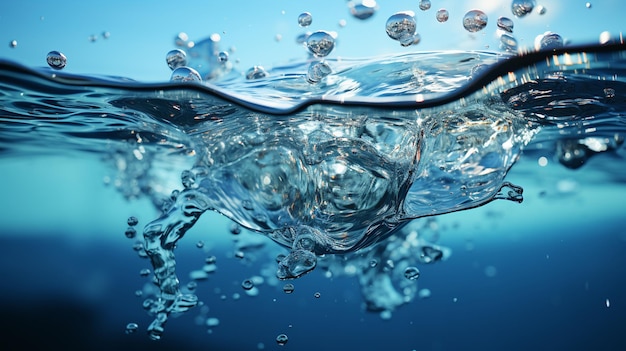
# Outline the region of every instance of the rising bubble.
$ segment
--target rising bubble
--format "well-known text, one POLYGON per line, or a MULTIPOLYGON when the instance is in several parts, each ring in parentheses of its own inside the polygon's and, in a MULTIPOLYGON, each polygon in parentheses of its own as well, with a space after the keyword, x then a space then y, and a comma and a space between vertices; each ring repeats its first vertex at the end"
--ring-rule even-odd
POLYGON ((367 19, 373 16, 376 12, 377 8, 377 4, 375 0, 364 0, 362 1, 350 1, 348 4, 349 9, 352 16, 358 19, 363 20, 367 19))
POLYGON ((419 6, 420 10, 425 11, 430 9, 431 7, 431 1, 429 0, 422 0, 419 2, 419 6))
POLYGON ((253 280, 247 279, 242 282, 242 288, 245 290, 252 290, 250 289, 254 288, 254 282, 252 281, 253 280))
POLYGON ((192 82, 201 83, 202 79, 199 73, 195 69, 185 66, 181 66, 183 67, 178 67, 173 70, 170 80, 172 82, 192 82))
POLYGON ((488 22, 488 18, 486 14, 482 11, 478 10, 472 10, 467 12, 463 18, 463 25, 466 30, 470 32, 477 32, 485 28, 488 22))
POLYGON ((391 39, 399 41, 403 44, 405 43, 412 42, 416 31, 416 22, 413 11, 404 11, 396 13, 389 17, 386 23, 386 32, 391 39))
POLYGON ((288 283, 283 286, 283 291, 287 294, 292 294, 295 289, 294 285, 290 283, 288 283))
POLYGON ((132 216, 130 216, 127 220, 127 224, 130 226, 136 226, 138 223, 138 219, 136 217, 132 216))
POLYGON ((404 277, 409 280, 416 280, 419 278, 420 274, 420 272, 418 268, 413 266, 409 266, 411 267, 407 267, 404 272, 404 277))
POLYGON ((49 66, 54 69, 59 70, 63 69, 66 66, 67 60, 66 56, 62 53, 58 51, 50 51, 47 55, 46 60, 49 66))
POLYGON ((126 326, 125 333, 127 334, 131 334, 135 333, 138 329, 138 324, 136 323, 128 323, 126 326))
POLYGON ((300 27, 307 27, 311 25, 312 21, 312 15, 308 12, 303 12, 305 13, 301 13, 298 17, 298 23, 300 27))
POLYGON ((547 8, 545 6, 539 5, 538 7, 537 5, 536 11, 539 15, 543 15, 547 12, 547 8))
POLYGON ((315 292, 314 295, 315 298, 320 298, 321 297, 321 293, 319 292, 315 292))
POLYGON ((285 345, 288 341, 288 336, 285 334, 280 334, 276 337, 276 341, 278 345, 285 345))
POLYGON ((437 11, 436 16, 437 21, 442 23, 447 21, 449 18, 449 14, 448 10, 442 8, 437 11))
POLYGON ((228 52, 224 51, 220 51, 222 52, 219 52, 217 58, 218 58, 218 62, 223 63, 227 62, 229 57, 229 56, 228 52))
POLYGON ((506 17, 499 17, 497 21, 497 26, 498 28, 507 32, 512 33, 514 27, 514 23, 510 18, 506 17))
POLYGON ((534 8, 536 4, 535 0, 513 0, 511 7, 511 10, 513 14, 517 17, 523 17, 530 13, 534 8))
POLYGON ((170 51, 166 54, 166 61, 170 69, 173 70, 179 67, 182 67, 187 65, 187 61, 186 54, 185 52, 179 49, 175 49, 170 51))
POLYGON ((588 9, 592 7, 592 4, 589 2, 588 1, 585 5, 587 9, 588 7, 588 9))
POLYGON ((319 57, 324 57, 328 55, 334 48, 335 40, 333 36, 329 32, 325 31, 317 31, 308 36, 306 43, 308 49, 314 56, 319 57))
POLYGON ((17 47, 18 43, 17 40, 11 40, 9 44, 10 47, 13 48, 17 47))

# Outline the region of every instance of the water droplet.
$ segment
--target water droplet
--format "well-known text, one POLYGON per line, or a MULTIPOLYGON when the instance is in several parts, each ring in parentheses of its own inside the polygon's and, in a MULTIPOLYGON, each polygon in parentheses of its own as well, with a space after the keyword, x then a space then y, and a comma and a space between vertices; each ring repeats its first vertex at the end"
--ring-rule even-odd
POLYGON ((310 34, 307 39, 306 44, 308 49, 314 56, 319 57, 326 57, 332 51, 334 47, 335 41, 334 37, 329 32, 325 31, 317 31, 310 34))
POLYGON ((140 276, 145 277, 149 276, 151 272, 150 269, 145 268, 140 271, 140 276))
POLYGON ((110 38, 110 32, 106 31, 103 31, 101 34, 103 38, 103 39, 107 39, 110 38))
POLYGON ((10 47, 13 48, 17 47, 18 43, 17 40, 11 40, 9 44, 10 47))
POLYGON ((539 43, 539 46, 540 50, 549 50, 558 48, 563 47, 564 43, 562 37, 558 34, 551 32, 545 32, 539 43))
POLYGON ((259 79, 267 77, 268 75, 267 71, 261 66, 253 66, 253 67, 249 69, 246 73, 246 79, 251 80, 255 79, 259 79))
POLYGON ((487 277, 492 278, 496 276, 497 274, 497 270, 495 266, 489 265, 484 268, 484 272, 487 277))
POLYGON ((49 66, 54 69, 59 70, 63 69, 66 65, 67 61, 67 59, 65 55, 58 51, 50 51, 47 55, 46 60, 49 66))
POLYGON ((300 27, 307 27, 311 25, 313 18, 312 20, 312 15, 308 12, 303 12, 305 13, 301 13, 298 17, 298 23, 300 27))
POLYGON ((138 329, 138 324, 136 323, 129 323, 126 325, 125 332, 127 334, 131 334, 135 333, 138 329))
POLYGON ((288 341, 288 336, 285 334, 280 334, 276 337, 276 341, 278 345, 285 345, 288 341))
POLYGON ((386 32, 391 39, 399 41, 402 43, 406 42, 410 40, 411 42, 416 30, 416 22, 413 11, 405 11, 403 12, 399 12, 389 17, 386 23, 386 32))
POLYGON ((340 19, 338 23, 339 27, 343 28, 344 27, 348 24, 347 23, 345 19, 340 19))
POLYGON ((204 243, 203 241, 199 241, 196 243, 196 247, 198 248, 202 248, 204 247, 204 243))
POLYGON ((512 33, 514 27, 514 23, 510 18, 506 17, 499 17, 497 21, 497 27, 507 32, 512 33))
POLYGON ((430 9, 431 7, 431 1, 429 0, 422 0, 419 2, 419 6, 420 10, 425 11, 430 9))
POLYGON ((181 66, 183 67, 178 67, 173 70, 170 80, 172 82, 190 82, 201 83, 202 79, 199 73, 195 69, 185 66, 181 66))
POLYGON ((136 229, 132 227, 128 227, 125 232, 125 236, 130 239, 135 238, 136 234, 136 229))
POLYGON ((530 13, 534 8, 536 4, 536 0, 513 0, 511 7, 511 10, 513 14, 517 17, 523 17, 530 13))
POLYGON ((247 279, 242 282, 242 288, 245 290, 249 290, 253 288, 254 288, 254 284, 252 280, 248 279, 247 279))
POLYGON ((321 293, 319 292, 315 292, 314 295, 315 298, 320 298, 321 297, 321 293))
POLYGON ((437 21, 442 23, 447 21, 449 18, 449 11, 443 8, 441 9, 439 9, 436 13, 436 17, 437 21))
POLYGON ((585 4, 586 8, 590 9, 592 6, 593 5, 589 2, 588 2, 585 4))
POLYGON ((127 219, 127 223, 129 226, 133 226, 137 225, 139 221, 138 220, 135 216, 131 216, 127 219))
POLYGON ((187 61, 186 54, 185 52, 179 49, 175 49, 170 51, 166 54, 166 61, 170 69, 173 70, 179 67, 182 67, 187 65, 187 61))
POLYGON ((404 272, 404 277, 409 280, 416 280, 419 278, 420 274, 420 272, 418 268, 413 266, 409 266, 411 267, 407 267, 404 272))
POLYGON ((314 84, 319 82, 325 77, 332 73, 332 70, 328 64, 323 61, 318 62, 312 62, 309 67, 307 72, 306 79, 310 84, 314 84))
POLYGON ((477 32, 485 28, 488 22, 488 18, 486 14, 479 10, 471 10, 464 15, 463 20, 463 25, 465 29, 469 32, 477 32))
POLYGON ((377 9, 377 5, 376 1, 372 0, 364 0, 360 1, 349 1, 348 5, 350 13, 353 17, 358 19, 363 20, 367 19, 371 17, 376 13, 377 9))
POLYGON ((218 53, 218 62, 223 63, 227 62, 229 58, 229 56, 228 52, 224 51, 222 51, 218 53))
POLYGON ((283 291, 287 294, 292 294, 295 289, 294 285, 290 283, 288 283, 283 286, 283 291))

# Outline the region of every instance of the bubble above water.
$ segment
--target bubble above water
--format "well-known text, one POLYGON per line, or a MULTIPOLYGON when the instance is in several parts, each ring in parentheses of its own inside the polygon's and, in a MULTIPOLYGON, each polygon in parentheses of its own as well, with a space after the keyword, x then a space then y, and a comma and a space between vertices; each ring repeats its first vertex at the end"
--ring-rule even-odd
POLYGON ((536 4, 536 0, 513 0, 511 7, 511 10, 513 14, 517 17, 523 17, 530 13, 534 8, 536 4))
POLYGON ((375 14, 377 9, 377 5, 376 1, 372 0, 364 0, 362 1, 351 1, 347 4, 350 10, 350 14, 354 17, 358 19, 363 20, 367 19, 371 17, 375 14))
POLYGON ((201 83, 202 79, 199 73, 194 69, 186 66, 182 66, 174 69, 171 76, 170 81, 173 82, 192 82, 201 83))
POLYGON ((542 50, 547 50, 559 48, 563 46, 564 45, 562 37, 559 34, 551 32, 546 32, 541 38, 539 42, 539 49, 542 50))
POLYGON ((253 67, 249 69, 246 73, 246 79, 251 80, 255 79, 259 79, 267 77, 268 75, 267 71, 261 66, 253 66, 253 67))
POLYGON ((430 9, 431 7, 431 1, 429 0, 422 0, 419 2, 419 6, 420 10, 425 11, 430 9))
POLYGON ((288 341, 288 336, 285 334, 280 334, 276 337, 276 341, 278 345, 285 345, 288 341))
POLYGON ((464 15, 463 20, 463 25, 466 30, 470 32, 477 32, 485 28, 488 22, 488 17, 483 11, 479 10, 471 10, 464 15))
POLYGON ((404 11, 396 13, 389 17, 386 23, 386 32, 391 39, 399 41, 402 43, 405 43, 411 41, 416 31, 416 22, 413 11, 404 11))
POLYGON ((309 67, 307 73, 306 77, 306 81, 312 84, 317 83, 325 77, 332 73, 332 70, 328 64, 323 61, 318 62, 312 62, 309 67))
POLYGON ((66 56, 62 53, 58 51, 50 51, 47 55, 46 60, 49 66, 54 69, 59 70, 63 69, 66 66, 67 60, 66 56))
POLYGON ((298 23, 300 27, 307 27, 312 24, 312 15, 308 12, 303 12, 305 13, 301 13, 298 17, 298 23))
POLYGON ((437 21, 442 23, 447 21, 449 18, 449 14, 448 10, 442 8, 437 11, 436 16, 437 21))
POLYGON ((420 276, 420 270, 416 267, 410 266, 412 267, 406 267, 406 269, 404 271, 404 277, 409 280, 417 280, 420 276))
POLYGON ((500 36, 500 40, 502 49, 507 50, 505 51, 513 52, 517 51, 518 44, 516 39, 511 35, 505 33, 500 36))
POLYGON ((514 27, 514 23, 510 18, 506 17, 499 17, 497 21, 497 27, 507 32, 512 33, 514 27))
POLYGON ((319 57, 324 57, 328 55, 334 49, 335 39, 329 32, 325 31, 316 31, 308 36, 306 43, 308 49, 314 56, 319 57))
POLYGON ((179 49, 175 49, 170 51, 166 54, 166 61, 170 69, 173 70, 179 67, 185 66, 187 65, 187 61, 186 54, 185 52, 179 49))

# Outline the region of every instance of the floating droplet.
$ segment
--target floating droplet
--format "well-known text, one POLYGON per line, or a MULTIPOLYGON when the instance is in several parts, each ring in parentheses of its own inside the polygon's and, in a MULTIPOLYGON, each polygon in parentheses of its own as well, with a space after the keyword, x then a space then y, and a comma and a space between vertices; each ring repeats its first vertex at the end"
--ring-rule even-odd
POLYGON ((179 49, 175 49, 170 51, 166 54, 166 61, 170 69, 173 70, 179 67, 182 67, 187 65, 186 53, 183 51, 179 49))
POLYGON ((66 56, 62 53, 58 51, 50 51, 47 55, 46 60, 49 66, 54 69, 59 70, 63 69, 66 66, 67 60, 66 56))
POLYGON ((558 34, 552 32, 548 32, 543 35, 543 36, 540 41, 540 50, 547 50, 554 49, 562 47, 564 45, 562 37, 558 34))
POLYGON ((466 30, 470 32, 477 32, 485 28, 488 22, 488 18, 486 14, 482 11, 478 10, 472 10, 467 12, 463 18, 463 25, 466 30))
POLYGON ((309 67, 307 73, 306 78, 307 82, 313 84, 317 83, 330 74, 332 70, 328 64, 323 61, 318 62, 312 62, 309 67))
POLYGON ((610 306, 610 300, 607 298, 605 301, 605 305, 608 309, 610 306))
POLYGON ((436 13, 436 17, 437 21, 442 23, 447 21, 449 18, 449 14, 448 10, 441 8, 443 9, 439 9, 436 13))
POLYGON ((224 51, 222 51, 218 53, 218 62, 223 63, 227 62, 229 58, 229 56, 228 52, 224 51))
POLYGON ((259 79, 267 77, 268 75, 267 71, 261 66, 253 66, 253 67, 249 69, 246 73, 246 79, 251 80, 255 79, 259 79))
POLYGON ((130 216, 127 220, 127 224, 130 226, 134 226, 138 224, 138 219, 136 217, 132 216, 130 216))
POLYGON ((199 73, 195 69, 185 66, 181 66, 183 67, 178 67, 173 70, 170 80, 172 82, 190 82, 201 83, 202 79, 199 73))
POLYGON ((13 48, 17 47, 18 43, 17 40, 11 40, 9 44, 10 47, 13 48))
POLYGON ((523 17, 530 13, 534 8, 536 4, 536 0, 513 0, 511 7, 511 10, 513 14, 517 17, 523 17))
POLYGON ((295 289, 294 285, 290 283, 288 283, 283 286, 283 291, 287 294, 292 294, 295 289))
POLYGON ((125 232, 125 236, 130 239, 135 238, 136 234, 136 229, 132 227, 128 227, 125 232))
POLYGON ((300 27, 308 27, 312 22, 312 15, 308 12, 303 12, 305 13, 301 13, 298 17, 298 23, 300 27))
POLYGON ((253 288, 254 288, 254 282, 252 280, 248 279, 247 279, 242 282, 242 288, 245 290, 249 290, 253 288))
POLYGON ((430 9, 431 7, 431 1, 429 0, 422 0, 419 2, 419 6, 420 10, 425 11, 430 9))
POLYGON ((420 272, 418 268, 413 266, 409 266, 411 267, 407 267, 404 272, 404 277, 409 280, 416 280, 419 278, 420 274, 420 272))
POLYGON ((376 1, 372 0, 365 0, 361 1, 352 1, 348 3, 350 14, 354 17, 358 19, 363 20, 367 19, 371 17, 375 14, 377 9, 377 5, 376 1))
POLYGON ((278 345, 285 345, 288 341, 288 336, 285 334, 280 334, 276 337, 276 341, 278 345))
POLYGON ((175 45, 179 47, 187 47, 187 43, 189 39, 188 35, 186 33, 182 32, 181 32, 179 33, 178 33, 174 40, 175 45))
POLYGON ((325 57, 334 49, 335 39, 329 32, 325 31, 317 31, 308 36, 306 43, 308 49, 315 57, 325 57))
POLYGON ((512 33, 514 27, 514 23, 510 18, 506 17, 499 17, 497 21, 497 27, 507 32, 512 33))
POLYGON ((126 325, 125 332, 127 334, 131 334, 135 333, 138 329, 138 324, 136 323, 129 323, 126 325))

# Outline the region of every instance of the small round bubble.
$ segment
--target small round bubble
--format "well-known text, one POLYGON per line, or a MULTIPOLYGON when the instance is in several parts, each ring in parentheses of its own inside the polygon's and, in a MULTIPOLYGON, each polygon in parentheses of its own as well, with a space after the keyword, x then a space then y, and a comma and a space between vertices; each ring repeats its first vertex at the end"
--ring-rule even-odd
POLYGON ((130 226, 136 226, 138 223, 139 222, 137 218, 133 216, 130 216, 127 220, 127 224, 130 226))
POLYGON ((514 23, 510 18, 506 17, 499 17, 497 21, 497 26, 498 28, 507 32, 512 33, 514 27, 514 23))
POLYGON ((431 7, 431 1, 429 0, 422 0, 419 2, 419 6, 420 10, 425 11, 430 9, 431 7))
POLYGON ((315 57, 324 57, 328 55, 334 49, 335 39, 329 32, 325 31, 317 31, 308 36, 306 43, 308 49, 315 57))
POLYGON ((166 61, 168 65, 168 67, 172 70, 177 69, 175 68, 186 66, 187 62, 186 53, 183 51, 179 49, 175 49, 170 51, 166 54, 166 61))
POLYGON ((307 27, 311 25, 313 20, 312 15, 308 12, 303 12, 305 13, 301 13, 298 17, 298 23, 300 27, 307 27))
POLYGON ((125 232, 125 236, 130 239, 135 238, 136 234, 137 233, 135 228, 132 227, 128 227, 125 232))
POLYGON ((547 12, 547 8, 545 6, 539 5, 538 7, 537 5, 536 11, 539 15, 543 15, 547 12))
POLYGON ((173 71, 170 80, 172 82, 192 82, 201 83, 202 79, 199 73, 195 69, 185 66, 175 68, 173 71))
POLYGON ((592 7, 592 4, 589 2, 588 1, 585 5, 587 9, 588 7, 588 9, 592 7))
POLYGON ((220 63, 224 63, 228 61, 229 57, 229 56, 228 52, 224 51, 222 51, 218 53, 218 60, 220 63))
POLYGON ((11 40, 9 44, 10 47, 13 48, 17 47, 18 43, 17 40, 11 40))
POLYGON ((479 10, 471 10, 464 15, 463 20, 463 25, 465 29, 469 32, 477 32, 485 28, 488 22, 488 17, 483 11, 479 10))
POLYGON ((436 17, 437 21, 442 23, 447 21, 449 18, 449 14, 448 10, 441 8, 443 9, 439 9, 436 13, 436 17))
POLYGON ((245 290, 252 290, 250 289, 254 288, 254 282, 252 281, 253 280, 247 279, 242 282, 242 288, 245 290))
POLYGON ((358 19, 363 20, 367 19, 371 17, 375 14, 377 9, 377 5, 375 0, 363 0, 361 1, 352 1, 348 3, 350 13, 353 17, 358 19))
POLYGON ((536 4, 536 0, 513 0, 511 7, 511 10, 513 14, 517 17, 523 17, 532 12, 536 4))
POLYGON ((46 60, 48 64, 51 68, 59 70, 64 68, 67 64, 67 60, 66 56, 62 53, 58 51, 50 51, 47 55, 46 60))
POLYGON ((278 345, 285 345, 288 341, 288 336, 285 334, 280 334, 276 337, 276 341, 278 345))
POLYGON ((416 280, 419 278, 420 274, 419 268, 412 266, 405 268, 404 274, 405 278, 409 280, 416 280))
POLYGON ((396 13, 389 17, 386 23, 386 32, 391 39, 403 42, 409 39, 406 38, 412 38, 416 31, 416 22, 413 11, 405 11, 396 13))
POLYGON ((321 293, 319 292, 315 292, 314 295, 315 298, 320 298, 321 297, 321 293))
POLYGON ((292 294, 295 289, 294 285, 290 283, 288 283, 283 286, 283 291, 287 294, 292 294))
POLYGON ((126 325, 125 332, 127 334, 131 334, 135 333, 138 329, 138 324, 136 323, 129 323, 126 325))

